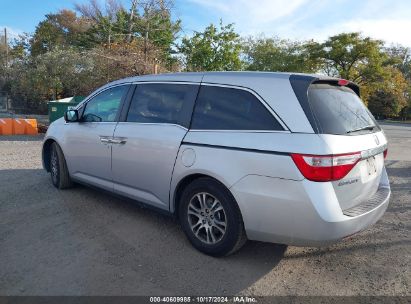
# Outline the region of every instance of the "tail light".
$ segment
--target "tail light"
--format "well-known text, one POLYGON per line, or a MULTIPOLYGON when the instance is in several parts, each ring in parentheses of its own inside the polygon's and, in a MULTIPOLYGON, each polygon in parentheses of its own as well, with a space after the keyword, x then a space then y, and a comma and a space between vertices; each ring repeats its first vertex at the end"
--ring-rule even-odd
POLYGON ((333 181, 341 179, 346 176, 359 161, 361 159, 361 155, 360 151, 355 153, 334 155, 313 155, 295 154, 291 154, 292 159, 304 177, 309 180, 319 182, 333 181))
POLYGON ((384 159, 386 159, 388 153, 388 149, 389 148, 385 149, 383 153, 384 159))

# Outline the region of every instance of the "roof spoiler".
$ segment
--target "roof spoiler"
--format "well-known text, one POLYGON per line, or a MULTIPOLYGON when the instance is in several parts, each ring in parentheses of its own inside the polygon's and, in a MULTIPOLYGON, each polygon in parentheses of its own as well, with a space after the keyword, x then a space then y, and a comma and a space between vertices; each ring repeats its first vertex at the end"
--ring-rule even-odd
POLYGON ((316 84, 320 83, 329 84, 337 86, 345 86, 351 89, 352 90, 360 97, 360 89, 358 85, 348 80, 342 79, 332 79, 334 78, 327 79, 323 79, 317 78, 317 80, 315 80, 309 84, 316 84))

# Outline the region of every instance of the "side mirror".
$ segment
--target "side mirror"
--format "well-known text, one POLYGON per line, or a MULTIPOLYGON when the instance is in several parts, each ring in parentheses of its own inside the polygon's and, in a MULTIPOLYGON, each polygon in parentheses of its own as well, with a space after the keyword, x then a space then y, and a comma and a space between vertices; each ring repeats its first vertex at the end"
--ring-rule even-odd
POLYGON ((79 121, 79 117, 78 110, 77 110, 71 109, 73 110, 69 110, 64 113, 64 118, 66 122, 75 122, 79 121))

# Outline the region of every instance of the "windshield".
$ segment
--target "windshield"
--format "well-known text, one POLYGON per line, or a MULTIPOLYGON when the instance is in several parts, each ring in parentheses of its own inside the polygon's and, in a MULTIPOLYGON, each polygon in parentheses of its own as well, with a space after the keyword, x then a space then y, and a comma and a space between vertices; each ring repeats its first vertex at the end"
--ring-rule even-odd
POLYGON ((379 129, 371 114, 360 99, 350 88, 331 85, 329 84, 312 84, 309 89, 308 94, 310 106, 319 125, 321 134, 351 134, 367 132, 372 132, 379 129))

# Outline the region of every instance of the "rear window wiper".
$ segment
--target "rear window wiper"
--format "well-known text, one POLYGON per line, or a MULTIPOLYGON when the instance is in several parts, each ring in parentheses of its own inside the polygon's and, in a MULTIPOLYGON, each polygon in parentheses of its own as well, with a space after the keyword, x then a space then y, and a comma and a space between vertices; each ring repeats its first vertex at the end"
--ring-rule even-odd
POLYGON ((368 130, 372 131, 377 126, 368 125, 370 126, 367 126, 351 130, 346 132, 347 134, 349 133, 360 132, 358 131, 368 130))

